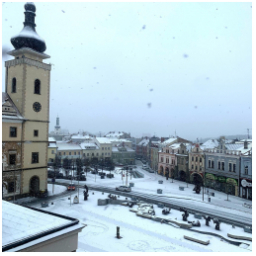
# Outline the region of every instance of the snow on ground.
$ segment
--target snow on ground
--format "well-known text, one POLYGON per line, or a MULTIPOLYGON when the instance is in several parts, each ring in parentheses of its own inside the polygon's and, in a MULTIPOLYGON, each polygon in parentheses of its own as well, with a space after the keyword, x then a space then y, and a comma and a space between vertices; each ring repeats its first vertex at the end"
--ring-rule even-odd
MULTIPOLYGON (((188 252, 197 251, 231 252, 236 251, 243 252, 251 250, 251 242, 244 240, 243 248, 233 245, 218 237, 211 235, 199 234, 192 231, 182 229, 169 225, 153 221, 149 219, 136 216, 136 213, 129 211, 130 208, 126 206, 116 205, 97 206, 98 199, 106 199, 108 194, 96 191, 89 191, 89 196, 88 201, 83 201, 83 189, 79 190, 79 204, 73 204, 73 200, 78 191, 71 193, 71 203, 67 196, 60 197, 53 199, 54 204, 50 204, 46 210, 76 218, 86 226, 80 234, 79 232, 78 252, 169 252, 188 252), (210 241, 210 244, 207 246, 184 239, 184 235, 200 237, 210 241), (119 226, 122 239, 116 239, 116 226, 119 226)), ((240 215, 252 217, 251 209, 243 207, 244 202, 251 204, 251 202, 247 200, 233 196, 229 196, 229 201, 226 201, 227 195, 221 192, 210 190, 210 192, 215 192, 215 197, 211 197, 211 204, 207 200, 207 194, 202 202, 202 194, 196 194, 192 191, 194 186, 186 183, 174 180, 174 184, 170 178, 168 181, 163 177, 153 173, 149 173, 143 170, 138 165, 137 170, 144 174, 144 178, 136 178, 128 179, 128 185, 131 181, 135 184, 131 191, 141 192, 155 195, 158 188, 164 189, 162 195, 180 201, 185 200, 198 205, 203 204, 212 209, 226 209, 227 212, 239 213, 240 215), (180 191, 178 186, 184 186, 186 191, 180 191), (158 180, 163 180, 163 184, 158 184, 158 180)), ((116 176, 112 179, 107 178, 102 179, 97 175, 87 173, 87 181, 80 181, 79 184, 93 184, 114 187, 125 184, 126 178, 121 179, 121 174, 117 172, 111 172, 116 176)), ((242 228, 236 227, 223 223, 220 224, 220 231, 215 230, 215 224, 211 221, 209 227, 205 226, 205 221, 201 218, 201 227, 197 229, 220 234, 226 238, 228 232, 240 235, 251 236, 251 234, 245 233, 242 228)), ((162 209, 154 205, 156 216, 161 216, 175 220, 182 221, 182 213, 176 210, 172 209, 169 215, 162 215, 162 209)), ((66 186, 62 186, 54 185, 54 194, 61 193, 66 190, 66 186)), ((188 218, 189 221, 197 221, 191 213, 188 218)), ((48 189, 51 194, 52 184, 48 184, 48 189)), ((40 208, 41 204, 35 202, 34 206, 40 208)), ((70 180, 56 180, 65 182, 70 184, 70 180)), ((137 205, 133 205, 133 209, 137 209, 137 205)), ((77 180, 73 182, 77 185, 77 180)))
MULTIPOLYGON (((89 191, 89 197, 87 202, 83 200, 82 190, 80 190, 79 197, 79 204, 73 204, 73 200, 78 191, 72 192, 71 203, 67 196, 53 199, 54 204, 49 204, 49 207, 43 209, 53 212, 79 219, 81 223, 87 225, 79 235, 78 252, 106 252, 104 251, 113 252, 187 252, 200 251, 204 252, 209 251, 222 252, 227 251, 231 252, 236 251, 244 252, 249 250, 228 243, 215 236, 194 233, 195 235, 210 240, 210 244, 206 246, 184 239, 184 235, 192 235, 194 232, 155 222, 149 219, 136 216, 136 213, 129 211, 130 207, 119 205, 111 205, 97 206, 98 199, 106 199, 108 194, 95 191, 89 191), (116 239, 116 226, 119 226, 122 239, 116 239)), ((154 206, 156 216, 162 216, 176 220, 182 221, 181 212, 172 209, 169 215, 162 215, 162 209, 154 206)), ((220 225, 221 231, 215 231, 227 237, 226 233, 233 228, 229 225, 222 223, 220 225)), ((211 232, 215 232, 214 223, 210 221, 210 227, 205 227, 204 220, 200 220, 203 229, 211 232)), ((249 234, 243 232, 241 228, 236 227, 234 230, 247 235, 249 234)), ((189 222, 196 220, 192 214, 188 218, 189 222)), ((41 208, 40 203, 36 203, 32 206, 41 208)), ((245 241, 250 246, 251 242, 245 241)), ((137 209, 136 204, 132 208, 137 209)), ((123 196, 118 199, 124 199, 123 196)))
MULTIPOLYGON (((159 175, 154 173, 150 173, 142 169, 140 164, 135 169, 143 174, 144 174, 144 178, 132 178, 128 177, 128 186, 130 182, 134 183, 134 187, 132 187, 132 191, 137 192, 152 194, 162 196, 181 201, 191 201, 191 203, 198 203, 199 205, 206 206, 212 209, 217 209, 221 207, 222 211, 230 212, 231 209, 233 213, 239 214, 243 216, 252 216, 252 209, 247 208, 242 204, 246 203, 251 205, 253 203, 245 199, 234 196, 229 195, 227 200, 227 194, 211 189, 209 189, 209 193, 214 192, 215 196, 211 196, 211 202, 208 202, 207 190, 205 188, 204 202, 202 198, 202 192, 199 194, 197 194, 193 191, 194 185, 179 181, 170 179, 166 180, 165 177, 159 175), (162 189, 164 194, 157 194, 157 189, 162 189), (179 191, 179 186, 184 186, 184 191, 179 191), (158 184, 158 180, 162 180, 164 184, 158 184)), ((116 186, 125 185, 126 183, 126 177, 121 178, 120 168, 115 168, 117 170, 110 172, 114 174, 114 178, 108 179, 110 178, 100 179, 100 175, 88 173, 87 176, 87 181, 80 181, 79 184, 87 184, 109 186, 115 188, 116 186)), ((71 181, 65 180, 60 180, 68 184, 71 181)), ((109 173, 108 170, 104 172, 109 173)), ((77 184, 77 181, 73 182, 77 184)))

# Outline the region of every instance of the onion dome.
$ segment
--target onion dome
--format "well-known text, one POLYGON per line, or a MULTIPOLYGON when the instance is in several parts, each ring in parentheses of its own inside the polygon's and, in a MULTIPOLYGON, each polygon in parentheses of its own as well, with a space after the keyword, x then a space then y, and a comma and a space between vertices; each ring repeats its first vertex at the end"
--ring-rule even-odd
POLYGON ((41 38, 39 36, 36 32, 35 27, 36 27, 35 20, 36 13, 35 15, 36 9, 34 3, 30 2, 29 2, 25 4, 24 9, 25 7, 25 13, 24 11, 25 17, 24 27, 23 29, 18 35, 11 38, 11 42, 15 49, 19 49, 25 47, 31 48, 32 49, 38 52, 43 52, 46 50, 46 46, 45 41, 41 38))

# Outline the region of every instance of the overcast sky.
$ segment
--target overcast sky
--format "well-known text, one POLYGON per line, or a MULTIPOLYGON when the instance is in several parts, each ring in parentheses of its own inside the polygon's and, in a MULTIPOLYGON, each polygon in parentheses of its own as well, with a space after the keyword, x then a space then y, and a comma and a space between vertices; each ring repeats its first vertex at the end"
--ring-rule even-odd
MULTIPOLYGON (((47 48, 45 53, 52 57, 44 62, 52 64, 50 103, 50 132, 55 128, 57 114, 60 118, 61 128, 74 132, 82 130, 94 133, 98 132, 121 131, 130 132, 132 136, 139 137, 143 135, 160 136, 176 135, 193 140, 199 138, 238 134, 246 134, 249 127, 251 134, 252 122, 252 2, 180 3, 169 2, 163 3, 90 3, 86 2, 68 3, 36 2, 36 32, 45 40, 47 48)), ((6 3, 2 4, 2 43, 5 48, 13 49, 9 39, 22 30, 24 19, 24 2, 6 3)), ((4 91, 4 66, 3 64, 2 91, 4 91)))

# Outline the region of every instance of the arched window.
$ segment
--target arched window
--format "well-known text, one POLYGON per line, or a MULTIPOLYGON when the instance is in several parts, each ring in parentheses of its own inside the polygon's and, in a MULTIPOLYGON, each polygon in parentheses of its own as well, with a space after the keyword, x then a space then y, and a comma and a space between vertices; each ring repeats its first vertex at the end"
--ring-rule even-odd
POLYGON ((16 93, 16 78, 13 78, 12 81, 12 93, 16 93))
POLYGON ((36 79, 34 85, 34 94, 40 94, 40 80, 38 79, 36 79))

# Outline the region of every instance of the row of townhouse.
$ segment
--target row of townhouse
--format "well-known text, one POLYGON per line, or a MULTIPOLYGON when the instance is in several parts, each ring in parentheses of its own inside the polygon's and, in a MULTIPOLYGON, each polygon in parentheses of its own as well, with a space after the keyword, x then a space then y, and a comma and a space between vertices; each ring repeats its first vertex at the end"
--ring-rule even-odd
POLYGON ((158 153, 158 173, 161 175, 166 176, 184 181, 203 184, 213 189, 252 200, 252 141, 241 141, 237 143, 226 143, 225 137, 221 137, 219 142, 216 140, 209 140, 201 145, 188 143, 175 143, 164 145, 161 148, 158 153))
POLYGON ((110 138, 100 137, 80 136, 75 136, 75 141, 56 141, 52 138, 49 138, 48 149, 48 165, 52 165, 55 161, 55 157, 58 156, 62 162, 66 157, 70 159, 82 158, 86 158, 90 160, 95 159, 99 160, 102 159, 106 160, 111 158, 114 162, 122 164, 135 164, 135 151, 131 148, 132 142, 124 139, 110 138))

